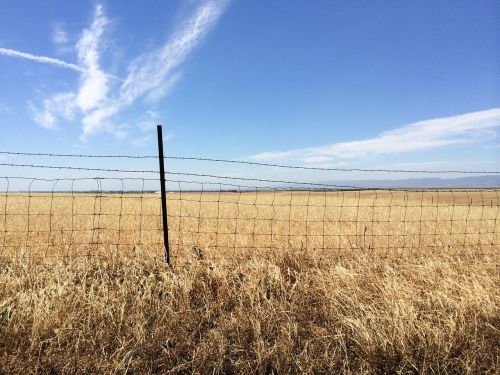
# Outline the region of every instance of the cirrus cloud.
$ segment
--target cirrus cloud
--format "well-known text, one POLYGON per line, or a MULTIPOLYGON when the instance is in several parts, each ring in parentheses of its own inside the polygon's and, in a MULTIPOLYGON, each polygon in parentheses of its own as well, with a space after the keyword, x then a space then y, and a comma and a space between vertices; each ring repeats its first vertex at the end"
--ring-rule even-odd
POLYGON ((66 62, 55 58, 37 55, 11 49, 5 48, 0 47, 0 55, 4 55, 4 56, 21 58, 34 61, 41 63, 50 64, 59 67, 70 69, 78 72, 82 72, 83 70, 81 67, 75 64, 66 62))
MULTIPOLYGON (((85 140, 98 132, 107 132, 123 138, 124 134, 123 127, 114 125, 114 118, 136 102, 142 99, 149 103, 154 102, 165 96, 180 79, 181 75, 178 68, 201 42, 215 25, 228 4, 228 0, 205 0, 200 3, 189 16, 182 21, 167 40, 159 47, 151 51, 142 53, 126 65, 126 75, 124 79, 120 79, 105 71, 102 65, 107 43, 107 28, 110 22, 102 5, 96 6, 91 25, 83 30, 74 47, 77 57, 77 64, 67 62, 57 59, 4 48, 0 48, 0 55, 22 58, 59 67, 74 70, 80 74, 75 90, 55 93, 42 101, 40 108, 30 102, 30 107, 34 121, 44 128, 57 129, 58 119, 72 120, 76 118, 82 123, 81 139, 85 140)), ((68 37, 62 30, 57 28, 53 37, 56 44, 67 43, 68 37)))
POLYGON ((431 119, 408 124, 396 129, 384 132, 373 138, 369 139, 335 143, 325 146, 279 151, 262 152, 249 157, 254 160, 293 160, 305 163, 324 163, 349 159, 359 159, 372 156, 396 154, 408 152, 433 149, 449 145, 473 142, 478 139, 490 138, 495 137, 495 129, 500 127, 500 108, 493 109, 440 118, 431 119))

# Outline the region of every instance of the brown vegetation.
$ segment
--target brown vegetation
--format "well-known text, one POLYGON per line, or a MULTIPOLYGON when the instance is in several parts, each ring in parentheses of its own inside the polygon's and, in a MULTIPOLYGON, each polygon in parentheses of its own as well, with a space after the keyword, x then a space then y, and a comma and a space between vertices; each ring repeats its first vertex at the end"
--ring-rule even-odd
POLYGON ((116 257, 102 259, 32 262, 20 259, 2 263, 0 278, 0 373, 54 373, 124 372, 139 373, 250 373, 497 373, 499 362, 500 325, 498 264, 495 258, 433 258, 378 260, 364 257, 317 265, 286 253, 271 259, 254 259, 241 263, 190 261, 172 273, 161 264, 144 260, 116 257))
MULTIPOLYGON (((203 211, 211 212, 208 204, 192 203, 194 208, 180 208, 178 199, 170 204, 174 250, 179 252, 172 271, 162 263, 158 247, 147 244, 159 241, 157 231, 145 232, 144 227, 158 224, 158 217, 140 218, 141 213, 158 211, 156 199, 148 212, 146 200, 139 211, 134 200, 123 198, 121 206, 102 199, 101 212, 138 213, 120 218, 99 216, 99 228, 117 227, 122 230, 119 242, 114 230, 97 229, 101 244, 77 236, 77 231, 56 231, 62 228, 73 229, 95 224, 93 215, 72 218, 83 222, 70 222, 72 213, 94 212, 95 197, 79 198, 72 204, 61 196, 48 207, 49 198, 31 198, 29 232, 23 214, 29 206, 12 194, 5 205, 8 216, 0 216, 0 244, 4 243, 4 257, 0 257, 0 373, 359 373, 374 374, 397 373, 497 373, 500 363, 500 284, 497 241, 498 202, 489 206, 471 203, 471 207, 446 207, 445 203, 433 209, 406 208, 405 222, 397 213, 405 209, 403 204, 388 211, 389 202, 395 203, 394 197, 378 197, 379 214, 370 195, 365 205, 362 197, 344 197, 344 206, 358 206, 358 213, 347 208, 339 221, 338 212, 309 207, 303 218, 326 217, 331 227, 326 233, 341 234, 342 243, 356 243, 356 247, 336 250, 336 258, 324 256, 326 248, 294 247, 273 227, 273 236, 264 237, 254 244, 264 248, 281 238, 284 242, 268 251, 246 251, 244 259, 233 257, 235 236, 187 233, 203 224, 203 211), (367 237, 366 230, 349 221, 354 214, 368 226, 376 216, 388 218, 389 224, 369 227, 368 234, 383 233, 379 244, 384 256, 373 247, 377 237, 367 237), (412 222, 425 217, 432 219, 417 230, 410 228, 412 222), (112 243, 138 243, 133 249, 102 244, 107 240, 112 243), (189 211, 202 213, 202 220, 178 217, 189 211), (430 244, 437 238, 439 243, 419 253, 417 243, 430 244), (60 255, 102 255, 98 257, 50 257, 60 255), (452 231, 446 213, 453 209, 452 231), (469 241, 461 233, 479 233, 469 241), (42 215, 35 215, 50 212, 51 223, 42 215), (91 243, 87 247, 75 244, 87 240, 91 243), (137 232, 138 220, 142 220, 142 229, 137 232), (51 232, 40 232, 49 225, 51 232), (404 238, 393 233, 407 234, 404 238)), ((255 217, 253 205, 249 205, 250 212, 237 211, 239 229, 244 230, 245 216, 255 217)), ((313 232, 299 232, 308 227, 292 228, 292 234, 308 233, 311 244, 315 241, 313 232)), ((219 231, 232 231, 231 223, 219 220, 219 231)), ((220 210, 229 215, 238 207, 227 204, 220 210)), ((221 197, 216 197, 213 203, 221 208, 221 197)), ((245 246, 243 236, 235 242, 245 246)), ((263 207, 259 213, 263 218, 267 211, 263 207)))
MULTIPOLYGON (((431 253, 455 254, 460 253, 496 253, 500 242, 500 191, 430 191, 405 191, 319 192, 309 191, 197 192, 169 193, 167 198, 169 219, 170 244, 174 255, 181 257, 189 255, 194 247, 203 249, 206 256, 232 258, 292 249, 302 249, 324 257, 333 257, 363 253, 398 256, 431 253)), ((158 194, 101 194, 41 193, 21 194, 11 193, 0 198, 0 255, 105 255, 112 251, 140 251, 158 255, 162 255, 162 241, 161 206, 158 194)))

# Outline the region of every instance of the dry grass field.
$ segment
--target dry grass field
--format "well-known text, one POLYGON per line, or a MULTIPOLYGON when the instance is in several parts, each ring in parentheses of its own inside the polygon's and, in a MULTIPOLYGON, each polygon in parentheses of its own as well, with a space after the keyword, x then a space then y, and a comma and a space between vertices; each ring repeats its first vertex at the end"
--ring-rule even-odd
POLYGON ((0 196, 0 373, 361 373, 372 374, 399 373, 498 373, 500 363, 499 190, 484 191, 422 192, 386 191, 341 192, 274 191, 270 192, 188 192, 168 194, 169 230, 173 270, 163 264, 160 203, 158 194, 131 194, 11 193, 0 196))
MULTIPOLYGON (((170 242, 173 256, 182 258, 198 247, 208 258, 257 256, 278 251, 303 251, 312 256, 333 257, 351 254, 390 255, 398 256, 434 253, 487 253, 496 252, 500 243, 500 190, 470 191, 283 191, 232 192, 169 192, 167 199, 170 242)), ((4 255, 58 256, 63 255, 105 255, 111 252, 142 252, 154 255, 162 255, 162 232, 160 194, 132 194, 10 193, 0 196, 0 243, 4 255)))

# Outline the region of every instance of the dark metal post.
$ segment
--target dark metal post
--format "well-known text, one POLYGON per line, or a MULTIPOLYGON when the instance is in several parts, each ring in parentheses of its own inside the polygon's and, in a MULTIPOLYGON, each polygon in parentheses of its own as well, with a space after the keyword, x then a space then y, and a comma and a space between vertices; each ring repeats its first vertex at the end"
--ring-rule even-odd
POLYGON ((167 214, 166 195, 165 182, 164 159, 163 148, 162 129, 162 125, 157 125, 158 151, 160 174, 161 195, 162 213, 163 232, 164 244, 164 258, 166 263, 170 266, 169 248, 168 233, 167 214))

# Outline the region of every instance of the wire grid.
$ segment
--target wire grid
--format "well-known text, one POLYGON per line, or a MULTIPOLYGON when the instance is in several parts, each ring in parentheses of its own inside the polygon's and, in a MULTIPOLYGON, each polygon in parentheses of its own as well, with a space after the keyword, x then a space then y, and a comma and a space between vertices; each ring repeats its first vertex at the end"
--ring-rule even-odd
POLYGON ((129 252, 136 253, 145 252, 156 256, 163 254, 163 246, 160 195, 146 191, 144 186, 148 182, 158 182, 154 179, 134 178, 72 178, 45 179, 26 177, 2 177, 0 181, 3 187, 0 199, 0 207, 4 210, 0 217, 0 256, 92 256, 105 255, 111 252, 129 252), (115 190, 104 190, 105 183, 113 186, 115 190), (128 185, 133 185, 135 190, 126 189, 128 185), (12 186, 23 186, 13 191, 12 186))
MULTIPOLYGON (((330 258, 359 253, 380 256, 401 256, 433 253, 497 255, 500 251, 498 228, 499 214, 499 189, 370 189, 334 184, 221 175, 169 170, 166 174, 169 241, 171 257, 178 258, 194 255, 199 258, 244 258, 249 256, 269 254, 279 251, 300 251, 302 256, 330 258), (197 179, 193 181, 170 179, 173 177, 197 179), (259 186, 242 185, 241 182, 255 184, 259 186)), ((12 162, 5 160, 0 166, 62 172, 121 174, 135 177, 88 177, 51 179, 28 177, 0 177, 0 228, 0 256, 92 256, 105 255, 111 252, 162 255, 164 250, 161 215, 158 172, 154 169, 122 169, 80 165, 54 165, 12 162)), ((500 171, 420 170, 388 169, 332 168, 286 165, 247 161, 185 156, 166 156, 165 159, 318 171, 456 174, 480 174, 499 175, 500 171)), ((155 155, 98 155, 0 151, 6 157, 32 157, 122 159, 158 159, 155 155)))
MULTIPOLYGON (((500 248, 499 227, 499 189, 479 189, 457 190, 450 189, 418 190, 414 189, 358 190, 335 189, 313 186, 264 187, 224 183, 177 180, 168 179, 167 208, 170 253, 173 258, 197 257, 204 259, 238 259, 284 251, 296 251, 307 257, 332 258, 355 254, 370 254, 378 256, 400 256, 426 254, 498 254, 500 248)), ((105 255, 113 252, 162 256, 163 246, 160 194, 154 192, 159 179, 113 177, 44 179, 27 177, 2 177, 0 204, 0 256, 39 256, 44 257, 105 255), (25 184, 23 189, 12 189, 21 181, 25 184)))
POLYGON ((187 251, 202 257, 237 258, 282 251, 301 251, 306 256, 333 258, 350 254, 370 254, 380 256, 399 256, 436 253, 455 255, 464 254, 499 254, 500 240, 498 232, 500 192, 495 189, 455 190, 449 189, 423 190, 403 189, 381 190, 331 190, 318 188, 302 189, 253 187, 218 183, 178 182, 178 191, 168 194, 169 228, 171 246, 174 255, 184 256, 187 251))

